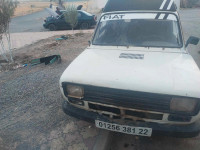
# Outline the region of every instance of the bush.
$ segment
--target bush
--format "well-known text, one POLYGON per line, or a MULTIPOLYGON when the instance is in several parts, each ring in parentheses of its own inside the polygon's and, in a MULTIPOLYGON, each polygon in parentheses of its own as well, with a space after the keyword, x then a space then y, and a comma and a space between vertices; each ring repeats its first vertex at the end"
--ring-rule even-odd
POLYGON ((77 8, 73 5, 69 5, 68 7, 67 5, 66 12, 64 15, 65 15, 65 21, 70 24, 70 25, 73 31, 76 26, 78 22, 78 13, 77 8))
POLYGON ((11 17, 14 13, 14 11, 17 6, 17 2, 15 2, 12 0, 0 0, 0 44, 1 48, 0 51, 0 55, 2 55, 5 59, 5 60, 13 62, 12 52, 11 49, 10 36, 9 29, 9 25, 11 18, 11 17), (7 50, 4 43, 3 38, 4 36, 5 38, 8 43, 8 49, 10 53, 10 59, 7 58, 6 53, 7 50))

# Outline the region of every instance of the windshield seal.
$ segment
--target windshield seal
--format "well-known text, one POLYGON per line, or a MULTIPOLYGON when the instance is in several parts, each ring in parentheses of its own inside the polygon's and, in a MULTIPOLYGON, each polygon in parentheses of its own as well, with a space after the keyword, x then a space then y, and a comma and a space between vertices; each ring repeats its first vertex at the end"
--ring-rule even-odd
POLYGON ((95 30, 95 32, 92 38, 92 45, 101 46, 116 46, 116 45, 99 44, 95 44, 94 41, 94 39, 97 33, 97 31, 99 27, 101 19, 106 15, 119 14, 137 13, 137 14, 142 13, 160 13, 171 14, 175 16, 177 20, 177 24, 179 33, 180 41, 180 45, 178 46, 156 46, 154 45, 150 46, 152 45, 146 46, 137 46, 129 45, 131 46, 127 45, 128 46, 124 45, 117 45, 117 46, 130 47, 146 47, 150 48, 148 47, 163 48, 182 48, 184 46, 183 43, 183 39, 180 21, 178 16, 175 13, 171 12, 160 12, 156 11, 142 12, 125 12, 119 11, 121 12, 110 12, 103 14, 100 18, 97 26, 95 30))

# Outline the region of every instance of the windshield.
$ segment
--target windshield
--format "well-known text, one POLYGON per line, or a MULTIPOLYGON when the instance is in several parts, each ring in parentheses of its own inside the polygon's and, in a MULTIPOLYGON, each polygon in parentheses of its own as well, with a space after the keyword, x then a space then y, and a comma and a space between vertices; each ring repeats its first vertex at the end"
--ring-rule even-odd
POLYGON ((171 14, 164 14, 164 13, 159 16, 155 12, 155 14, 136 14, 117 14, 103 16, 96 31, 95 36, 93 40, 93 45, 119 46, 126 46, 149 47, 172 47, 177 48, 182 46, 181 34, 180 34, 178 26, 178 22, 176 16, 171 14))
POLYGON ((93 16, 91 14, 85 11, 81 11, 88 16, 93 16))

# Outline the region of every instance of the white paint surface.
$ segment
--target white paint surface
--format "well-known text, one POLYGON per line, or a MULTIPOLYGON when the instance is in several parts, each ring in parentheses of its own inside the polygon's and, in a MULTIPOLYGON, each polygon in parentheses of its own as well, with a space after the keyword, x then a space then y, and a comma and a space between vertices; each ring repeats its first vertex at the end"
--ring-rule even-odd
POLYGON ((149 50, 145 51, 140 50, 127 51, 124 49, 116 48, 116 50, 107 48, 96 49, 95 46, 91 49, 87 49, 76 59, 72 63, 65 71, 61 77, 60 82, 68 82, 112 88, 146 92, 153 93, 157 93, 173 95, 186 96, 200 98, 200 73, 199 69, 193 59, 189 54, 178 52, 180 53, 170 53, 170 49, 164 52, 161 48, 160 51, 155 52, 153 48, 149 50), (119 58, 120 54, 125 52, 135 54, 144 54, 144 59, 129 59, 119 58))

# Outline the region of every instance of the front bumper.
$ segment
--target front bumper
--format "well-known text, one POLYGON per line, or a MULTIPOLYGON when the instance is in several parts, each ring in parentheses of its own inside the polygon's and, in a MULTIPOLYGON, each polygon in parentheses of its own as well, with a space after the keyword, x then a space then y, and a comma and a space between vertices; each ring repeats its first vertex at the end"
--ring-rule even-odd
MULTIPOLYGON (((124 121, 123 125, 135 126, 140 127, 145 127, 152 128, 153 132, 152 131, 152 136, 157 135, 163 135, 167 136, 180 137, 185 138, 194 137, 198 135, 200 131, 200 121, 194 123, 189 125, 170 125, 154 123, 146 122, 136 122, 124 121)), ((75 107, 71 105, 66 101, 64 101, 62 106, 65 113, 71 116, 90 122, 94 123, 96 121, 94 120, 98 120, 114 123, 121 124, 115 120, 112 120, 111 122, 110 118, 107 117, 94 112, 88 111, 75 107)))

